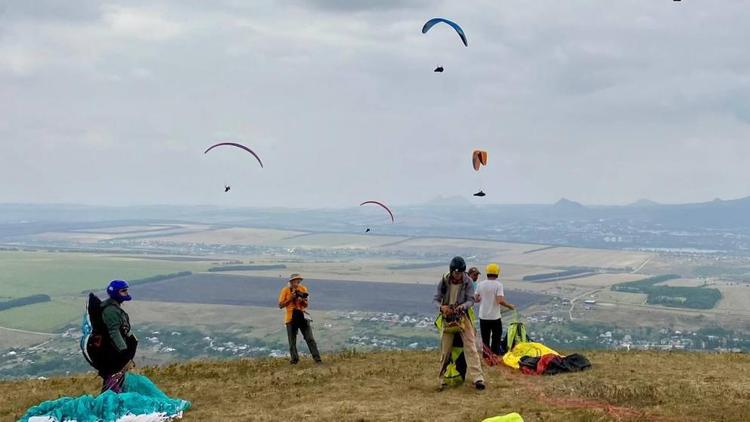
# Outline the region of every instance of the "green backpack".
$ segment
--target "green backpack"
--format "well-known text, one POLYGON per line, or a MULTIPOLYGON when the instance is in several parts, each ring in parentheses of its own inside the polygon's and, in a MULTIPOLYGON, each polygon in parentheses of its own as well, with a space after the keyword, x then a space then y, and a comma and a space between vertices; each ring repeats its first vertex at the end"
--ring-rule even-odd
POLYGON ((506 344, 507 348, 506 350, 508 351, 512 350, 515 345, 519 343, 529 342, 527 335, 525 325, 521 322, 518 321, 518 317, 517 312, 514 311, 514 322, 511 323, 508 328, 506 344))

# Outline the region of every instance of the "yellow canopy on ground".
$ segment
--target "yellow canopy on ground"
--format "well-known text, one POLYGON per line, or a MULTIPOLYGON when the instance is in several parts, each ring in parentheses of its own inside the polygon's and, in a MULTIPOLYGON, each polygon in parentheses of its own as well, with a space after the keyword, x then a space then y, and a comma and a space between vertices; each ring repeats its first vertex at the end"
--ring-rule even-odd
POLYGON ((525 342, 523 343, 519 343, 503 356, 503 361, 506 365, 516 369, 520 367, 519 362, 521 358, 525 356, 538 357, 552 353, 550 354, 561 355, 557 352, 540 343, 532 342, 525 342))
POLYGON ((485 419, 481 422, 524 422, 520 414, 514 412, 509 414, 497 416, 485 419))

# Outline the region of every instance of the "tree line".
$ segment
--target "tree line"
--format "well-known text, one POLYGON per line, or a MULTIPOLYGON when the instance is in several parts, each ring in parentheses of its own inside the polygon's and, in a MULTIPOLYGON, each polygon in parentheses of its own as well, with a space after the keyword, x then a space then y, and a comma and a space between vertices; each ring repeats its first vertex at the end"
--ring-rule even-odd
POLYGON ((35 294, 37 295, 32 295, 13 299, 1 302, 0 303, 0 311, 2 311, 13 308, 18 307, 29 305, 37 303, 47 302, 51 301, 50 295, 42 294, 35 294))

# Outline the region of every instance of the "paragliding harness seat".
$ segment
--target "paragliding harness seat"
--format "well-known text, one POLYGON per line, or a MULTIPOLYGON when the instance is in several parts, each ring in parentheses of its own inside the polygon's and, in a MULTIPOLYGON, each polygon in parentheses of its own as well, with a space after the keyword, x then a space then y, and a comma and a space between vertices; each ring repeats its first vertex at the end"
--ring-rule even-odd
MULTIPOLYGON (((444 381, 446 385, 455 385, 464 382, 467 370, 467 365, 463 349, 463 341, 461 335, 454 335, 450 359, 446 367, 444 375, 444 381)), ((441 334, 441 338, 443 332, 449 332, 458 333, 461 331, 460 327, 455 331, 443 331, 452 328, 444 327, 442 313, 435 319, 435 324, 441 334)))
POLYGON ((453 385, 463 383, 466 377, 467 365, 463 349, 463 342, 461 336, 454 336, 451 358, 444 375, 444 382, 448 385, 453 385))
POLYGON ((84 357, 91 366, 96 369, 101 377, 105 378, 122 371, 130 361, 134 358, 138 342, 134 335, 124 336, 128 348, 123 352, 118 351, 114 344, 102 317, 103 310, 102 301, 94 294, 90 292, 87 303, 86 310, 83 316, 82 327, 82 337, 80 341, 80 347, 84 357))

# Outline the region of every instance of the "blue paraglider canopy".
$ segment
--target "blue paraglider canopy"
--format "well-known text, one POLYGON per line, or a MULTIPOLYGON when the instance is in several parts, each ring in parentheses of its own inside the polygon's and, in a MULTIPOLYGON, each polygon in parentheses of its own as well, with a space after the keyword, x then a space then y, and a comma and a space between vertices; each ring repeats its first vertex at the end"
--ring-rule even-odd
POLYGON ((423 34, 427 33, 432 27, 438 23, 444 23, 451 26, 459 35, 464 45, 468 47, 468 43, 467 38, 463 30, 459 25, 452 21, 444 18, 432 18, 425 23, 422 29, 423 34))

